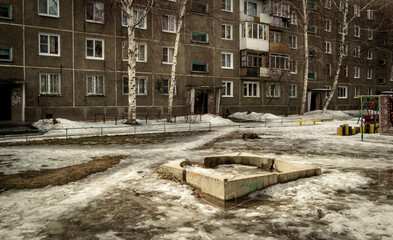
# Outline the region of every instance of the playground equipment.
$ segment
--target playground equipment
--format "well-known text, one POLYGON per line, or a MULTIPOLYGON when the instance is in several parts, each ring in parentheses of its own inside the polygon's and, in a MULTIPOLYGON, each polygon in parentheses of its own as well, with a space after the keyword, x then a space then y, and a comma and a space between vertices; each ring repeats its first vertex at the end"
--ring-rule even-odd
POLYGON ((358 124, 361 119, 361 141, 363 141, 363 135, 365 131, 365 129, 364 125, 373 125, 374 127, 374 124, 379 123, 379 99, 380 95, 366 95, 362 96, 357 96, 361 101, 361 110, 359 114, 358 120, 358 124))

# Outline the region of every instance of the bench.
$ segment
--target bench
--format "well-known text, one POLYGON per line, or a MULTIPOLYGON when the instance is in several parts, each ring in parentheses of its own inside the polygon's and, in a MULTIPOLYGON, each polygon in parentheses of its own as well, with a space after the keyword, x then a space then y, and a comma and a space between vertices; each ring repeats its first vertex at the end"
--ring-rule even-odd
POLYGON ((316 122, 320 122, 323 120, 294 120, 295 122, 299 122, 301 127, 302 125, 302 123, 305 122, 313 122, 315 126, 316 124, 316 122))

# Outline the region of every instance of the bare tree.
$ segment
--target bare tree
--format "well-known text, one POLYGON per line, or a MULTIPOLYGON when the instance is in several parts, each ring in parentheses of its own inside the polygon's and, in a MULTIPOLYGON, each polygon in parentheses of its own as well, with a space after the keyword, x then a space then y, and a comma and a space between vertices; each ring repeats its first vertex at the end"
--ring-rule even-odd
POLYGON ((127 17, 128 39, 128 64, 127 68, 128 72, 128 85, 129 89, 128 102, 128 109, 127 124, 137 124, 136 119, 136 66, 137 48, 135 38, 135 30, 140 23, 142 22, 157 0, 146 0, 146 5, 144 10, 142 14, 135 16, 134 7, 136 0, 115 0, 118 6, 123 10, 127 17))
POLYGON ((306 0, 302 0, 302 9, 303 11, 301 15, 302 15, 303 25, 303 33, 304 47, 303 51, 304 61, 304 68, 303 85, 302 100, 301 102, 300 115, 303 115, 305 111, 306 100, 307 94, 308 81, 309 61, 309 54, 308 33, 308 29, 309 15, 307 7, 308 7, 308 1, 306 0))
POLYGON ((176 71, 178 50, 180 38, 180 32, 182 27, 185 11, 186 5, 188 1, 189 0, 179 0, 180 9, 179 12, 179 18, 177 27, 176 32, 176 38, 175 42, 173 58, 173 62, 171 70, 170 86, 169 90, 168 105, 168 116, 167 121, 170 122, 172 121, 173 104, 173 100, 175 84, 176 71))

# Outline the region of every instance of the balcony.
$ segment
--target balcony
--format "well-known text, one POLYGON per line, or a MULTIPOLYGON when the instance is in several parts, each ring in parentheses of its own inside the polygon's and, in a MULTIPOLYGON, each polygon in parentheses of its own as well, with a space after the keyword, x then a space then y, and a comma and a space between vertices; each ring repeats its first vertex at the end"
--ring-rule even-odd
POLYGON ((272 52, 277 53, 290 54, 291 50, 290 49, 290 45, 285 43, 282 43, 270 42, 269 47, 269 51, 272 52))
POLYGON ((254 67, 243 67, 241 68, 240 69, 240 76, 243 77, 260 77, 260 68, 254 67))
POLYGON ((260 77, 270 77, 270 69, 268 68, 260 68, 260 77))
POLYGON ((244 14, 240 14, 240 21, 243 22, 249 22, 262 23, 269 24, 270 22, 270 15, 263 13, 261 13, 257 16, 249 16, 244 14))

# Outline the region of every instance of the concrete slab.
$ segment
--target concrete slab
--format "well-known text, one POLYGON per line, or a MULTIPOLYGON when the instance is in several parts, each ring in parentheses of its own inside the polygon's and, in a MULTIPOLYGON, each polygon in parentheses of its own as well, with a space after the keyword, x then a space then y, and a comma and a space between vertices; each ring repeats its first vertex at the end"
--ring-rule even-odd
POLYGON ((321 174, 321 169, 310 165, 288 162, 251 154, 238 153, 234 154, 205 157, 203 163, 204 167, 199 166, 191 163, 185 159, 181 159, 168 162, 160 167, 159 171, 165 174, 170 174, 179 180, 184 182, 199 189, 203 192, 224 201, 240 197, 278 183, 283 183, 296 180, 300 178, 315 176, 321 174), (239 170, 233 172, 222 170, 216 167, 226 164, 231 164, 240 165, 239 170), (244 170, 241 166, 253 166, 253 168, 244 170))

